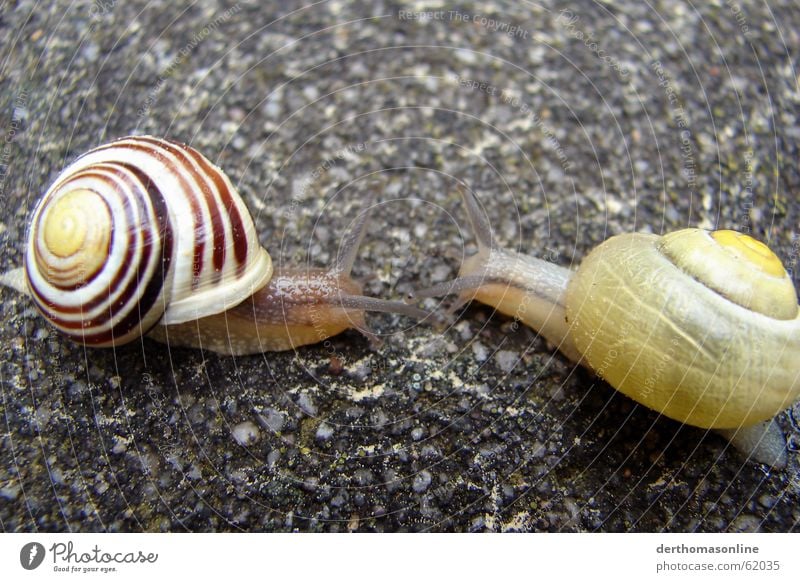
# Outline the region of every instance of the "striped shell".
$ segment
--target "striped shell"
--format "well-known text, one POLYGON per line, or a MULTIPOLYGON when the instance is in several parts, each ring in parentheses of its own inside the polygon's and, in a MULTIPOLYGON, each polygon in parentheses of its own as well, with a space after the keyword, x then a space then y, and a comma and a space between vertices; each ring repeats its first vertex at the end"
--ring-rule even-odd
POLYGON ((94 346, 121 345, 147 333, 155 324, 175 324, 218 313, 241 302, 268 282, 273 271, 270 256, 259 244, 251 216, 226 174, 190 146, 151 137, 128 137, 91 150, 64 170, 34 209, 25 259, 26 280, 38 310, 60 331, 75 340, 94 346))

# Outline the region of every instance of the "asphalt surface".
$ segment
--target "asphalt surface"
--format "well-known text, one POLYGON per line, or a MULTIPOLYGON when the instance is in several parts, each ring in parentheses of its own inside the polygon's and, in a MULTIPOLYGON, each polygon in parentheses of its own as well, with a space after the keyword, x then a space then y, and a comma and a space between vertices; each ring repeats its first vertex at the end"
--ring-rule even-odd
MULTIPOLYGON (((296 10, 284 3, 204 2, 181 7, 167 1, 0 3, 0 271, 21 265, 27 219, 36 200, 65 164, 92 147, 130 133, 146 133, 190 142, 226 170, 238 187, 276 264, 330 265, 342 235, 377 189, 377 205, 354 270, 370 295, 393 298, 451 277, 474 246, 454 185, 462 179, 476 189, 500 241, 508 247, 575 267, 590 249, 612 234, 636 230, 660 233, 687 226, 738 228, 767 241, 798 279, 800 247, 798 148, 800 16, 796 3, 585 2, 416 4, 323 2, 296 10)), ((356 331, 292 352, 233 358, 145 341, 113 350, 85 350, 52 332, 25 297, 0 288, 0 528, 10 531, 796 531, 800 520, 800 405, 778 417, 790 445, 789 466, 781 472, 746 462, 717 435, 658 417, 552 351, 534 332, 480 305, 470 306, 448 327, 386 315, 367 316, 385 342, 375 350, 356 331)))

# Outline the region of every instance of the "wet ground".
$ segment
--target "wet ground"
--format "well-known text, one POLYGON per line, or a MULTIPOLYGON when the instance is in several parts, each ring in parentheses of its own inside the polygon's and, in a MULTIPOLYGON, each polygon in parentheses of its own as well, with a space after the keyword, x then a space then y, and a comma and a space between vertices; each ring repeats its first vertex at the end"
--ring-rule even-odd
MULTIPOLYGON (((768 243, 795 274, 800 251, 798 60, 800 13, 794 4, 592 3, 463 2, 456 5, 324 2, 294 11, 284 3, 204 2, 185 8, 166 2, 5 2, 0 12, 0 129, 5 135, 0 163, 0 270, 20 265, 27 219, 36 199, 66 163, 95 145, 133 132, 189 141, 227 171, 237 185, 276 264, 330 265, 342 235, 377 189, 378 205, 354 269, 369 295, 400 299, 411 289, 449 279, 474 246, 454 185, 461 179, 475 188, 502 244, 570 267, 610 235, 636 230, 659 233, 689 226, 745 229, 768 243)), ((746 462, 717 435, 657 416, 554 352, 536 333, 476 304, 444 328, 386 314, 367 317, 385 341, 375 350, 355 331, 298 351, 232 358, 145 341, 113 350, 85 350, 50 331, 29 300, 3 288, 0 292, 0 525, 4 531, 507 531, 794 531, 800 519, 799 406, 778 418, 790 444, 789 466, 781 472, 746 462)))

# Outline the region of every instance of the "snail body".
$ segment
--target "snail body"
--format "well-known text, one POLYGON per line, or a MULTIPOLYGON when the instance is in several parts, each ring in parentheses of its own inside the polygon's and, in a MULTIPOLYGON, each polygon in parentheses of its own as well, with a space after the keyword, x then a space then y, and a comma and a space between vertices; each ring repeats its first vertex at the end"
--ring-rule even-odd
POLYGON ((472 299, 486 303, 536 329, 572 361, 583 364, 630 398, 675 420, 698 427, 718 429, 750 453, 779 466, 785 456, 783 440, 770 420, 800 397, 800 309, 793 284, 780 261, 767 246, 746 235, 730 231, 683 230, 663 236, 635 233, 613 236, 590 252, 576 271, 498 247, 473 195, 461 190, 478 242, 479 252, 464 261, 458 278, 417 293, 421 297, 459 292, 459 305, 472 299))
POLYGON ((336 264, 330 269, 274 268, 268 252, 260 245, 251 216, 227 175, 192 147, 167 140, 136 135, 95 148, 68 166, 48 189, 33 212, 25 256, 24 280, 36 307, 53 326, 73 340, 95 347, 119 346, 147 335, 174 345, 200 347, 226 354, 243 354, 290 349, 322 340, 353 327, 375 340, 364 319, 364 310, 393 312, 417 317, 425 313, 406 304, 362 296, 361 285, 349 276, 367 221, 363 213, 343 242, 336 264))
POLYGON ((275 270, 268 284, 238 304, 221 313, 178 324, 154 327, 149 336, 164 343, 211 350, 219 353, 237 355, 286 350, 323 341, 348 329, 355 328, 365 335, 372 345, 379 345, 379 340, 366 324, 364 311, 398 312, 414 317, 423 316, 394 302, 363 296, 361 285, 347 274, 334 270, 285 268, 275 270))

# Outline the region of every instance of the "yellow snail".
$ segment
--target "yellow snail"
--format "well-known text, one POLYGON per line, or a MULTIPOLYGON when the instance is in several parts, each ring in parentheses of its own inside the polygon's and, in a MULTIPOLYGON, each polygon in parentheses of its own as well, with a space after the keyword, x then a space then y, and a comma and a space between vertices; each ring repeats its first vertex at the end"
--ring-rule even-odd
POLYGON ((549 262, 499 248, 473 194, 460 189, 480 251, 463 262, 458 278, 415 293, 420 298, 459 292, 458 306, 474 298, 533 327, 572 361, 583 364, 630 398, 675 420, 698 427, 716 429, 754 459, 779 467, 786 463, 785 441, 773 418, 800 397, 800 310, 795 289, 780 260, 767 246, 746 235, 725 229, 712 232, 690 228, 662 236, 638 233, 618 235, 597 246, 574 271, 549 262))
POLYGON ((30 294, 39 312, 57 329, 74 340, 94 347, 118 346, 146 335, 173 345, 197 347, 231 355, 283 350, 322 341, 349 328, 356 328, 374 342, 377 338, 365 324, 364 310, 392 312, 419 318, 426 313, 407 304, 363 296, 361 286, 349 276, 367 222, 364 212, 341 245, 337 260, 332 269, 274 268, 268 252, 259 244, 252 218, 228 177, 195 149, 181 144, 144 135, 120 139, 85 153, 63 171, 34 208, 23 267, 4 276, 5 282, 30 294))

